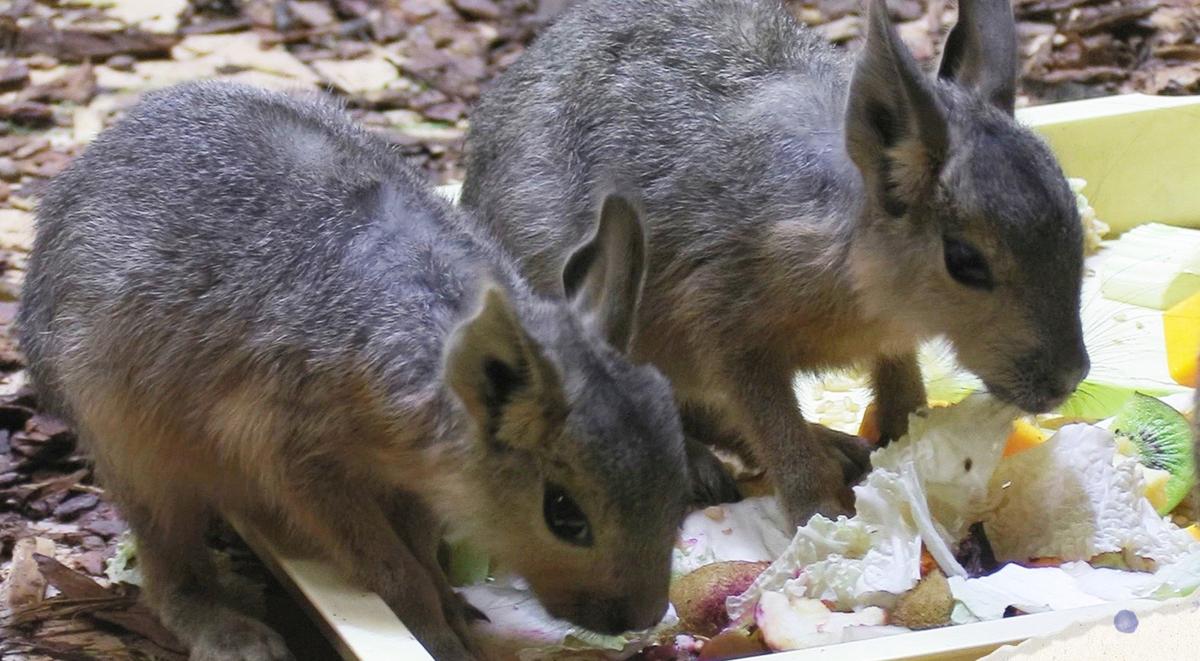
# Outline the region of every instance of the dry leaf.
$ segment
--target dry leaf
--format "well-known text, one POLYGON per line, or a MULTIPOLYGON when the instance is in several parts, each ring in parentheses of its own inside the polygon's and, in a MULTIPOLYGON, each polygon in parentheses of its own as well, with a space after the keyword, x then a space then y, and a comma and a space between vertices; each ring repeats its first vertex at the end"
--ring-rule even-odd
POLYGON ((14 250, 19 250, 27 252, 31 249, 34 235, 33 215, 27 212, 14 209, 0 209, 0 248, 14 250))
POLYGON ((136 597, 101 586, 92 579, 66 566, 49 556, 35 553, 34 558, 41 573, 50 584, 60 591, 62 599, 69 602, 96 602, 98 608, 90 612, 92 616, 143 636, 166 649, 180 652, 184 650, 176 637, 165 628, 150 611, 136 602, 136 597), (111 605, 105 606, 104 601, 110 601, 111 605))
POLYGON ((11 612, 17 612, 34 606, 41 602, 44 597, 47 581, 39 570, 35 557, 39 554, 47 556, 52 556, 56 548, 53 541, 39 537, 28 537, 20 540, 15 544, 9 574, 0 589, 11 612))
POLYGON ((383 90, 400 77, 395 66, 382 56, 351 60, 320 60, 313 63, 313 68, 330 82, 343 91, 353 94, 360 94, 383 90))

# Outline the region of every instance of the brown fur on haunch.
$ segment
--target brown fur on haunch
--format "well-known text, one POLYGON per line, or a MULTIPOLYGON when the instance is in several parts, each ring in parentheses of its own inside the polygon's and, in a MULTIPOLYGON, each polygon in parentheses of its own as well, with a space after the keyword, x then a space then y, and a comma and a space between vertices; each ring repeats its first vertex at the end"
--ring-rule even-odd
POLYGON ((653 626, 666 610, 671 551, 686 501, 687 474, 680 422, 667 381, 651 367, 632 365, 624 355, 644 273, 644 233, 635 207, 609 195, 560 284, 566 298, 534 295, 490 236, 423 183, 384 140, 351 124, 335 104, 207 82, 151 93, 56 180, 39 204, 37 232, 19 318, 21 344, 44 406, 72 422, 137 538, 147 601, 198 659, 255 661, 288 658, 283 641, 221 590, 203 538, 214 516, 229 515, 254 522, 285 547, 319 553, 356 584, 379 595, 438 660, 475 656, 464 604, 448 583, 436 556, 443 529, 470 539, 527 580, 551 613, 602 632, 653 626))
MULTIPOLYGON (((1078 311, 1083 262, 1081 224, 1066 180, 1046 145, 1012 118, 1017 62, 1016 28, 1009 0, 963 0, 936 77, 925 75, 895 32, 883 0, 871 0, 864 47, 855 59, 847 58, 773 0, 590 0, 567 9, 485 95, 472 117, 463 201, 496 229, 536 288, 554 292, 559 267, 593 215, 598 183, 621 180, 638 192, 647 212, 649 267, 633 343, 634 356, 654 363, 670 378, 685 416, 703 415, 687 422, 690 460, 708 466, 696 443, 738 436, 769 475, 794 522, 846 511, 852 483, 867 465, 867 448, 853 438, 805 422, 792 389, 794 374, 838 367, 870 366, 884 440, 903 435, 909 413, 926 399, 915 355, 920 342, 939 335, 950 338, 963 365, 980 376, 992 394, 1031 411, 1047 411, 1067 396, 1089 368, 1078 311)), ((711 472, 692 471, 702 486, 711 472)))

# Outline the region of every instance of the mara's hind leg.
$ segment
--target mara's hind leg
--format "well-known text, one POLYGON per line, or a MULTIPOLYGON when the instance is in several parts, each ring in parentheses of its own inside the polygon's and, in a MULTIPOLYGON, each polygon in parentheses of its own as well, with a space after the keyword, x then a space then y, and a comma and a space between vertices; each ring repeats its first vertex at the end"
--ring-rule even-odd
POLYGON ((190 658, 195 661, 280 661, 292 658, 281 636, 262 623, 232 608, 221 594, 215 567, 204 539, 210 514, 201 503, 166 492, 151 508, 139 504, 125 505, 124 510, 138 543, 138 556, 144 579, 146 601, 162 620, 190 649, 190 658))
POLYGON ((713 412, 699 404, 684 404, 681 408, 681 420, 684 432, 693 504, 704 507, 740 501, 742 497, 737 482, 713 451, 712 447, 732 448, 744 457, 750 455, 737 445, 741 442, 735 435, 723 433, 713 412))

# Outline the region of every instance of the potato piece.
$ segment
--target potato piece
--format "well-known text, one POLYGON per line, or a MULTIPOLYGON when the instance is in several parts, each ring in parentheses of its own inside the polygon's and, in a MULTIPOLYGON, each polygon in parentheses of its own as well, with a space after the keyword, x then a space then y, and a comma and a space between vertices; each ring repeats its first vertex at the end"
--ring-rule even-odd
POLYGON ((770 651, 758 630, 752 633, 744 629, 738 628, 724 631, 703 644, 697 661, 723 661, 761 655, 770 651))
POLYGON ((729 620, 725 605, 726 598, 744 592, 759 574, 769 566, 769 562, 749 562, 734 561, 714 563, 704 566, 676 580, 670 587, 670 601, 674 605, 684 630, 695 635, 714 636, 729 624, 729 620))
POLYGON ((925 629, 943 626, 949 624, 954 601, 947 578, 938 570, 934 570, 920 580, 914 589, 901 596, 891 614, 891 623, 914 629, 925 629))

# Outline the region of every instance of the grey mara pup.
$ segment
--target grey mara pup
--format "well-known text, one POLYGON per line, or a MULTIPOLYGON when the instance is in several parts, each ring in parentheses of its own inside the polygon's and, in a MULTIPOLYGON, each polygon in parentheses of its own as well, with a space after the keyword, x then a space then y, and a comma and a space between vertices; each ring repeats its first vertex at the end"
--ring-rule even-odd
POLYGON ((99 474, 138 536, 148 602, 198 659, 277 659, 289 656, 279 636, 242 612, 221 593, 203 543, 206 523, 218 512, 257 522, 285 543, 326 555, 350 578, 380 595, 438 660, 473 656, 464 602, 453 592, 435 558, 441 527, 447 523, 526 578, 550 612, 601 632, 614 632, 654 625, 666 610, 671 550, 687 500, 683 436, 668 381, 650 366, 634 366, 623 356, 644 275, 643 231, 633 207, 613 196, 604 203, 596 228, 574 253, 553 299, 532 294, 492 239, 430 189, 383 139, 353 126, 334 104, 208 82, 150 94, 55 181, 42 201, 20 318, 21 338, 39 394, 50 408, 70 421, 93 453, 99 474))
POLYGON ((487 94, 472 119, 463 201, 501 234, 536 288, 549 291, 570 248, 589 230, 596 181, 626 180, 643 200, 648 234, 649 268, 632 354, 658 366, 673 383, 689 438, 736 437, 768 473, 795 523, 815 513, 841 513, 849 497, 843 478, 853 479, 866 461, 866 449, 850 438, 804 421, 792 389, 795 372, 856 365, 871 366, 883 437, 902 436, 910 412, 927 401, 914 350, 928 337, 948 336, 965 366, 980 376, 992 393, 1029 411, 1047 411, 1065 398, 1089 369, 1078 310, 1083 261, 1081 225, 1068 185, 1048 147, 1013 120, 1017 53, 1013 12, 1007 0, 963 0, 935 77, 924 75, 890 23, 884 0, 870 0, 865 44, 855 59, 845 57, 793 18, 779 0, 588 0, 563 14, 487 94))

